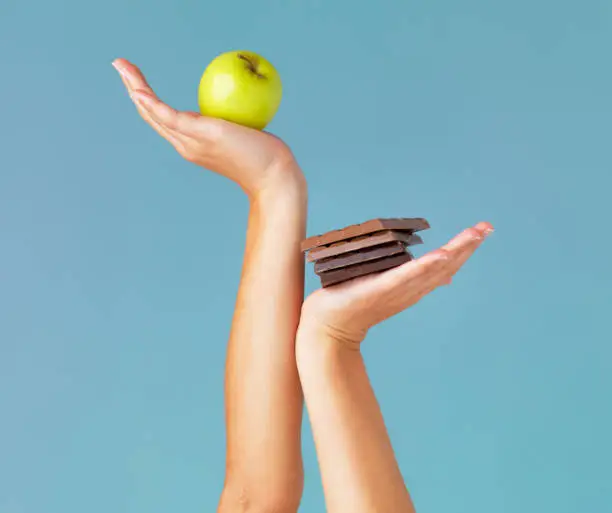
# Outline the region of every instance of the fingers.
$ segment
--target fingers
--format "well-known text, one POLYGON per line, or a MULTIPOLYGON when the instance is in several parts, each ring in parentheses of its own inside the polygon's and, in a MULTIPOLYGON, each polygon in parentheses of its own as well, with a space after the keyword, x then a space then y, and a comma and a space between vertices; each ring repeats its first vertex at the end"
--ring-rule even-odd
POLYGON ((432 255, 434 256, 440 252, 444 253, 446 257, 442 266, 438 266, 436 269, 444 272, 444 276, 443 282, 447 282, 465 263, 472 255, 484 240, 493 230, 492 226, 487 223, 480 223, 475 226, 465 230, 439 249, 415 261, 421 270, 425 270, 432 255), (423 264, 425 260, 425 267, 421 267, 423 264))
POLYGON ((131 97, 134 102, 139 113, 143 119, 163 137, 176 147, 182 144, 179 138, 179 135, 175 133, 172 129, 164 125, 154 118, 140 99, 137 92, 131 93, 131 97))
POLYGON ((492 232, 492 226, 487 223, 480 223, 475 226, 464 231, 440 248, 417 259, 385 272, 381 276, 380 282, 377 286, 393 288, 404 287, 408 293, 424 286, 433 283, 436 287, 445 283, 463 266, 480 245, 486 236, 492 232))
POLYGON ((480 223, 475 226, 465 230, 442 247, 406 264, 385 273, 388 277, 389 275, 394 282, 399 279, 404 280, 411 280, 423 274, 429 274, 434 271, 442 269, 453 256, 454 252, 458 252, 475 241, 480 241, 492 230, 492 226, 487 223, 480 223))
POLYGON ((437 280, 442 284, 447 283, 469 259, 480 246, 484 240, 492 231, 492 227, 481 222, 480 224, 466 230, 454 238, 440 249, 445 252, 447 256, 447 260, 443 266, 439 269, 440 273, 438 276, 432 275, 433 282, 437 280))
POLYGON ((173 145, 180 155, 189 160, 195 162, 197 153, 189 149, 193 146, 193 140, 190 136, 187 123, 202 117, 196 113, 180 113, 167 105, 160 100, 149 85, 141 71, 134 65, 123 59, 118 59, 112 63, 119 73, 140 115, 155 131, 173 145))
POLYGON ((462 267, 478 248, 482 243, 494 230, 491 224, 487 223, 478 223, 477 225, 464 231, 463 233, 453 239, 443 247, 451 256, 446 271, 449 275, 445 281, 450 281, 454 275, 462 267), (455 252, 457 253, 453 258, 455 252))
POLYGON ((159 99, 152 89, 139 69, 128 61, 124 59, 117 59, 112 63, 119 73, 130 95, 142 117, 157 130, 167 134, 175 128, 171 124, 163 123, 159 116, 155 117, 149 104, 154 101, 157 111, 159 108, 159 104, 163 105, 166 116, 166 118, 172 118, 179 114, 175 110, 164 104, 159 99))
POLYGON ((383 281, 388 281, 389 285, 398 283, 398 281, 411 281, 423 275, 427 275, 442 270, 448 261, 449 257, 449 253, 445 249, 441 248, 425 255, 418 259, 406 263, 400 266, 385 272, 380 276, 386 279, 383 281))
POLYGON ((153 93, 146 89, 137 89, 132 91, 131 96, 138 106, 144 109, 147 115, 166 130, 173 132, 177 132, 181 135, 188 136, 193 136, 196 131, 196 125, 198 120, 190 113, 180 112, 169 106, 157 98, 153 93))
POLYGON ((139 68, 125 59, 117 59, 112 63, 121 75, 131 96, 136 103, 142 116, 151 124, 155 123, 167 131, 179 133, 174 136, 180 135, 200 139, 212 139, 217 133, 222 124, 217 120, 213 120, 194 112, 181 112, 172 108, 160 100, 148 83, 139 68))
POLYGON ((401 282, 396 285, 396 289, 399 293, 398 298, 398 311, 403 310, 417 303, 423 298, 439 287, 450 284, 454 275, 474 253, 483 241, 479 237, 468 241, 448 252, 448 259, 442 267, 436 269, 432 272, 422 274, 417 278, 409 282, 401 282))
POLYGON ((112 63, 125 81, 130 92, 137 90, 141 90, 146 92, 153 96, 156 95, 146 80, 139 68, 125 59, 117 59, 112 63))
POLYGON ((136 90, 131 94, 134 99, 147 113, 154 121, 166 129, 188 138, 211 144, 220 139, 222 127, 228 124, 225 121, 202 116, 195 112, 185 112, 177 111, 160 100, 153 94, 151 94, 146 90, 136 90))
POLYGON ((488 223, 477 223, 479 224, 465 230, 455 237, 442 247, 443 250, 451 251, 457 248, 460 248, 474 240, 481 240, 493 232, 493 227, 488 223))
POLYGON ((135 99, 134 95, 135 91, 142 91, 151 96, 155 96, 155 94, 138 68, 124 59, 117 59, 112 64, 119 73, 122 80, 139 113, 143 119, 163 137, 176 147, 181 144, 176 135, 171 133, 171 131, 152 118, 146 108, 135 99))
POLYGON ((484 239, 480 238, 477 238, 449 252, 449 258, 446 264, 437 275, 432 275, 430 282, 436 287, 450 283, 455 274, 459 271, 472 256, 482 243, 484 239))
POLYGON ((450 278, 455 275, 471 257, 484 241, 484 238, 476 238, 460 247, 450 251, 451 255, 448 264, 444 269, 444 273, 447 278, 450 278))
POLYGON ((419 288, 416 299, 418 300, 440 286, 447 285, 451 283, 454 276, 465 264, 473 255, 480 246, 484 240, 493 230, 490 224, 481 223, 473 228, 466 230, 456 237, 443 247, 448 255, 448 260, 444 267, 436 273, 432 273, 424 280, 419 288))

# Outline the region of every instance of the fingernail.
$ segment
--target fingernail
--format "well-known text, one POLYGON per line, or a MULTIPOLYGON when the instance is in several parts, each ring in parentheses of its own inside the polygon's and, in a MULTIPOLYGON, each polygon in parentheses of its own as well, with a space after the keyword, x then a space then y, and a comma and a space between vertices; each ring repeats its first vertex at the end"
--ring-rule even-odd
POLYGON ((487 237, 491 235, 495 230, 492 228, 488 228, 484 230, 484 237, 487 237))

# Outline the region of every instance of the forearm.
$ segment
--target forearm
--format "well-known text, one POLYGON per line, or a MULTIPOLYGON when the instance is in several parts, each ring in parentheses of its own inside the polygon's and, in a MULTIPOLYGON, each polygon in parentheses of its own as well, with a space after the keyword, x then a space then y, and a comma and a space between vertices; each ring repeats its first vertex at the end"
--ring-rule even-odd
POLYGON ((357 346, 350 347, 315 329, 311 329, 305 322, 298 332, 297 351, 298 368, 313 432, 322 476, 328 513, 343 513, 347 511, 354 513, 413 513, 414 509, 396 461, 380 409, 369 381, 362 356, 357 346))
POLYGON ((300 181, 288 180, 251 199, 244 263, 228 349, 226 383, 227 460, 226 492, 248 501, 293 502, 302 495, 302 468, 300 434, 303 400, 295 362, 295 337, 303 296, 303 260, 298 245, 305 235, 306 213, 306 188, 300 181), (278 500, 270 495, 283 495, 278 500))

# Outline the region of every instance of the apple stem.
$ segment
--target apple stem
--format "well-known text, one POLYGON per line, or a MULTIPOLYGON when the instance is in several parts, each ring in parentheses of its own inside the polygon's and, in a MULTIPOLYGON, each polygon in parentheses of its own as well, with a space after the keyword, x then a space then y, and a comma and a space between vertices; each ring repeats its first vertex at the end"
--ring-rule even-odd
POLYGON ((243 54, 238 54, 238 58, 241 59, 246 62, 248 69, 258 77, 261 78, 266 78, 256 70, 256 63, 247 56, 243 54))

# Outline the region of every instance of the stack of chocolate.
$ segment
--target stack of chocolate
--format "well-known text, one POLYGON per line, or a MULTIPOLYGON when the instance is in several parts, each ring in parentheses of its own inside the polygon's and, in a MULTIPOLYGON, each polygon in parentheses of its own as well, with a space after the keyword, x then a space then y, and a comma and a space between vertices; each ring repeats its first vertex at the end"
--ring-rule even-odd
POLYGON ((414 259, 407 247, 424 242, 415 232, 430 228, 429 223, 423 218, 393 218, 391 219, 375 219, 362 223, 308 238, 301 243, 302 252, 307 252, 307 261, 315 263, 315 272, 320 277, 323 288, 358 277, 390 269, 414 259))

